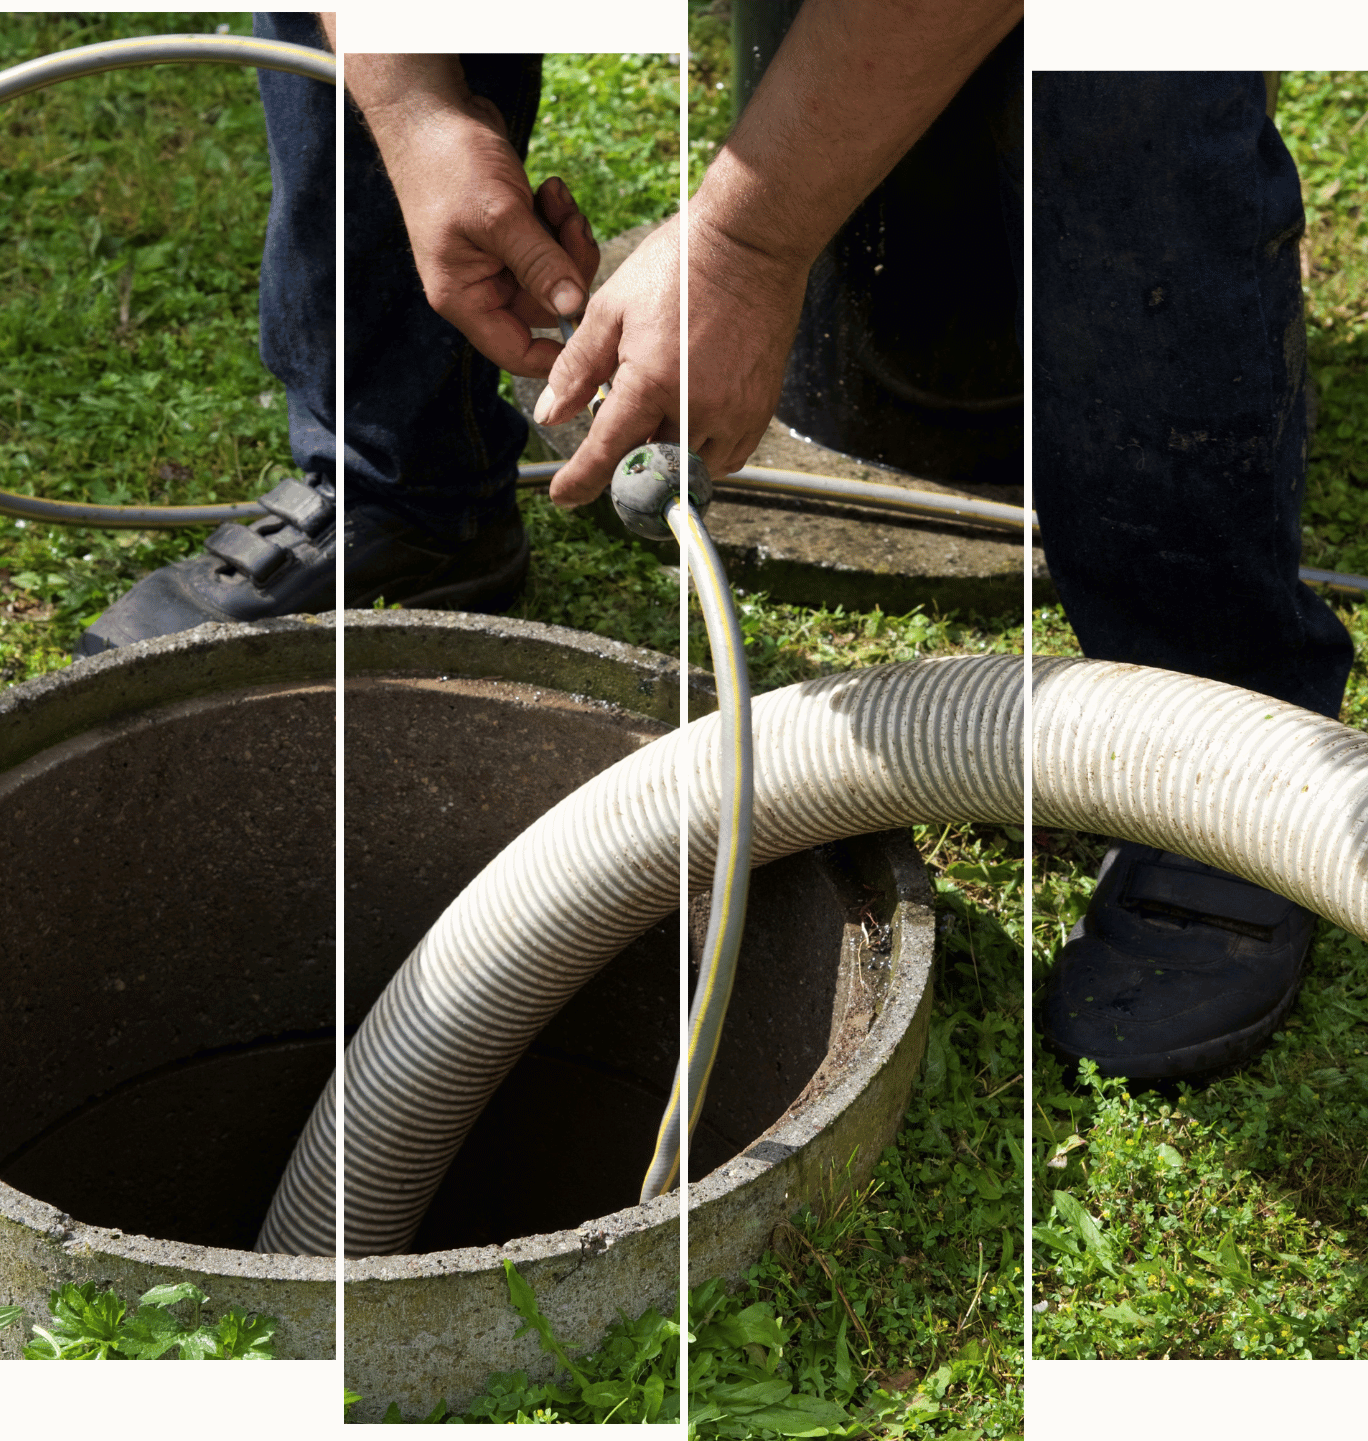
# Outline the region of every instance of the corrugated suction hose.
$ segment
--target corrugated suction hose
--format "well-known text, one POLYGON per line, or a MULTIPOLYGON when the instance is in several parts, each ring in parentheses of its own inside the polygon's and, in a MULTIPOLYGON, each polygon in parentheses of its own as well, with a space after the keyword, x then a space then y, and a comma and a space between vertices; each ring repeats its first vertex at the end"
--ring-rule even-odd
MULTIPOLYGON (((677 902, 678 831, 674 805, 677 734, 644 747, 562 802, 508 848, 459 896, 395 977, 348 1050, 347 1252, 357 1255, 399 1251, 409 1244, 436 1186, 477 1113, 541 1026, 579 985, 677 902)), ((1032 763, 1036 822, 1109 834, 1177 850, 1269 886, 1368 940, 1368 735, 1325 718, 1218 682, 1107 662, 1038 659, 1034 665, 1032 763)), ((803 683, 755 701, 755 864, 828 840, 926 820, 1021 820, 1022 661, 1015 657, 974 657, 875 668, 803 683)), ((318 1106, 271 1211, 258 1249, 309 1252, 331 1250, 332 1090, 318 1106)), ((713 716, 690 727, 690 871, 705 888, 716 843, 719 784, 718 725, 713 716)))
POLYGON ((1368 735, 1313 713, 1221 682, 1111 662, 1037 658, 1033 667, 1033 823, 1094 832, 1162 847, 1228 870, 1296 901, 1362 938, 1368 939, 1368 735))
MULTIPOLYGON (((468 1131, 505 1075, 560 1006, 622 948, 678 905, 679 839, 676 772, 681 742, 675 732, 622 760, 553 808, 501 853, 453 902, 394 977, 348 1047, 346 1059, 346 1255, 401 1253, 409 1246, 436 1188, 468 1131)), ((973 820, 1019 823, 1022 811, 1022 660, 1005 656, 943 659, 861 670, 792 686, 754 701, 754 864, 839 838, 924 821, 973 820)), ((310 1119, 256 1245, 259 1250, 326 1254, 332 1246, 333 1111, 331 1086, 310 1119)), ((689 726, 691 876, 708 888, 716 844, 721 749, 716 715, 689 726)))

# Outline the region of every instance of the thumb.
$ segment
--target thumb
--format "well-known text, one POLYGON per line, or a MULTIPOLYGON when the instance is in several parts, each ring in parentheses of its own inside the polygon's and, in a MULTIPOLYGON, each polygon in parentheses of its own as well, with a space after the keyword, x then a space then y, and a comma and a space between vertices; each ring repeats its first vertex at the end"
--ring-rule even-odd
POLYGON ((590 403, 598 386, 611 378, 618 363, 623 318, 596 297, 579 327, 558 355, 550 373, 547 386, 538 402, 535 418, 539 424, 559 424, 569 419, 590 403))
POLYGON ((585 291, 578 269, 569 254, 548 233, 529 204, 519 196, 517 204, 505 206, 489 218, 487 248, 504 263, 522 288, 556 316, 574 315, 585 303, 585 291))

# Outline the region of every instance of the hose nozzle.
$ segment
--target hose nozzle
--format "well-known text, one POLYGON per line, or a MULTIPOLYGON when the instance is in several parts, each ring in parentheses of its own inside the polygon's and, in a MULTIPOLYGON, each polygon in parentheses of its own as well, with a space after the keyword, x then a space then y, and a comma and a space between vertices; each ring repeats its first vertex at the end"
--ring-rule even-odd
MULTIPOLYGON (((612 479, 611 496, 617 514, 631 534, 650 540, 672 539, 672 532, 663 516, 671 500, 678 500, 682 492, 680 447, 674 443, 652 442, 635 448, 619 462, 612 479)), ((688 451, 688 500, 700 517, 705 514, 712 498, 712 482, 705 465, 697 455, 688 451)))

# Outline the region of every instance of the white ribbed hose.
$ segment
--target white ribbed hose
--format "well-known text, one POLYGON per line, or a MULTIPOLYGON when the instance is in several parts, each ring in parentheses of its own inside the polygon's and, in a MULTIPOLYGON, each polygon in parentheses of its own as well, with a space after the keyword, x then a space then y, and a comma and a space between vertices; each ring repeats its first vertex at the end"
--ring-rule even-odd
MULTIPOLYGON (((678 906, 677 732, 622 760, 553 808, 501 853, 453 902, 397 973, 348 1047, 346 1059, 346 1255, 399 1253, 408 1247, 445 1171, 486 1102, 535 1036, 568 998, 629 942, 678 906)), ((1019 821, 1022 809, 1021 660, 1018 656, 939 660, 862 670, 789 687, 754 701, 755 758, 754 863, 846 836, 933 820, 1019 821)), ((332 1210, 313 1174, 332 1174, 331 1086, 313 1115, 273 1203, 257 1249, 275 1251, 327 1251, 332 1235, 332 1210)), ((720 761, 717 717, 691 725, 690 874, 708 887, 716 844, 720 761)))
MULTIPOLYGON (((475 879, 429 932, 372 1010, 347 1052, 347 1254, 390 1254, 409 1245, 435 1188, 488 1097, 559 1005, 620 949, 677 905, 678 825, 674 807, 677 734, 662 738, 613 767, 546 814, 475 879)), ((1368 735, 1322 717, 1218 682, 1107 662, 1037 659, 1034 664, 1032 761, 1035 823, 1099 832, 1179 851, 1268 886, 1368 940, 1368 735)), ((868 669, 789 687, 754 701, 755 774, 754 865, 833 839, 929 820, 1021 822, 1022 660, 975 656, 868 669)), ((330 1087, 316 1110, 274 1202, 258 1249, 326 1253, 332 1244, 331 1189, 333 1128, 330 1087)), ((720 788, 719 731, 715 715, 690 726, 690 873, 701 890, 711 881, 720 788)))
POLYGON ((1283 895, 1368 940, 1368 735, 1311 712, 1215 681, 1118 663, 1037 658, 1033 666, 1033 823, 1099 833, 1169 849, 1211 864, 1283 895))

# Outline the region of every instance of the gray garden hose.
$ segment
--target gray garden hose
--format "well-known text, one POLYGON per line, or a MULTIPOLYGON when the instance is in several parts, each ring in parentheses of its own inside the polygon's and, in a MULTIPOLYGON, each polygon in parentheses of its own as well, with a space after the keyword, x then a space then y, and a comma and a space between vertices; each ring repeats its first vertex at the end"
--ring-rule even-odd
POLYGON ((615 470, 610 496, 617 515, 630 532, 651 541, 673 534, 698 592, 714 661, 719 721, 724 738, 720 754, 724 787, 719 810, 720 839, 713 869, 712 904, 690 1016, 684 1057, 678 1066, 640 1196, 642 1202, 672 1190, 680 1174, 682 1115, 687 1110, 687 1134, 692 1137, 701 1111, 730 1000, 745 917, 752 846, 753 769, 751 696, 743 642, 723 564, 702 520, 712 498, 712 480, 702 459, 688 451, 686 460, 677 443, 643 444, 624 457, 615 470), (679 532, 687 525, 688 544, 679 532))
MULTIPOLYGON (((716 483, 721 487, 765 494, 840 502, 916 517, 969 521, 1020 533, 1028 518, 1022 507, 944 493, 919 491, 905 487, 839 477, 747 466, 716 483)), ((1039 531, 1033 511, 1029 517, 1032 532, 1039 531)))
MULTIPOLYGON (((712 481, 717 491, 753 491, 762 494, 845 503, 911 517, 965 521, 995 529, 1020 533, 1028 521, 1034 536, 1039 529, 1035 513, 1013 506, 954 495, 836 477, 747 466, 734 474, 712 481)), ((1368 593, 1368 576, 1300 567, 1300 580, 1350 594, 1368 593)), ((546 484, 565 462, 559 461, 520 466, 518 485, 528 487, 546 484)))
POLYGON ((268 513, 256 501, 198 506, 121 506, 53 500, 0 491, 0 514, 46 524, 86 526, 98 529, 175 529, 257 518, 268 513))
MULTIPOLYGON (((744 644, 722 563, 696 507, 687 506, 688 546, 682 545, 700 600, 714 661, 721 738, 718 755, 723 789, 719 801, 719 834, 713 870, 711 906, 696 989, 690 1012, 686 1058, 678 1069, 640 1197, 644 1201, 672 1190, 679 1176, 681 1137, 681 1075, 685 1076, 689 1137, 694 1133, 703 1105, 733 987, 745 916, 751 866, 753 789, 752 705, 744 644)), ((682 507, 674 501, 665 511, 673 530, 682 507)))
POLYGON ((336 62, 333 53, 277 40, 228 35, 188 34, 126 38, 69 49, 21 63, 0 72, 0 104, 61 81, 121 69, 175 62, 237 64, 287 72, 336 84, 336 62))
MULTIPOLYGON (((31 60, 0 72, 0 104, 65 80, 109 71, 173 62, 234 64, 281 71, 336 84, 336 59, 332 53, 281 41, 229 35, 173 35, 123 39, 74 48, 31 60)), ((58 501, 0 491, 0 514, 48 524, 89 526, 102 529, 180 528, 256 518, 268 513, 256 502, 198 506, 117 506, 58 501)))

